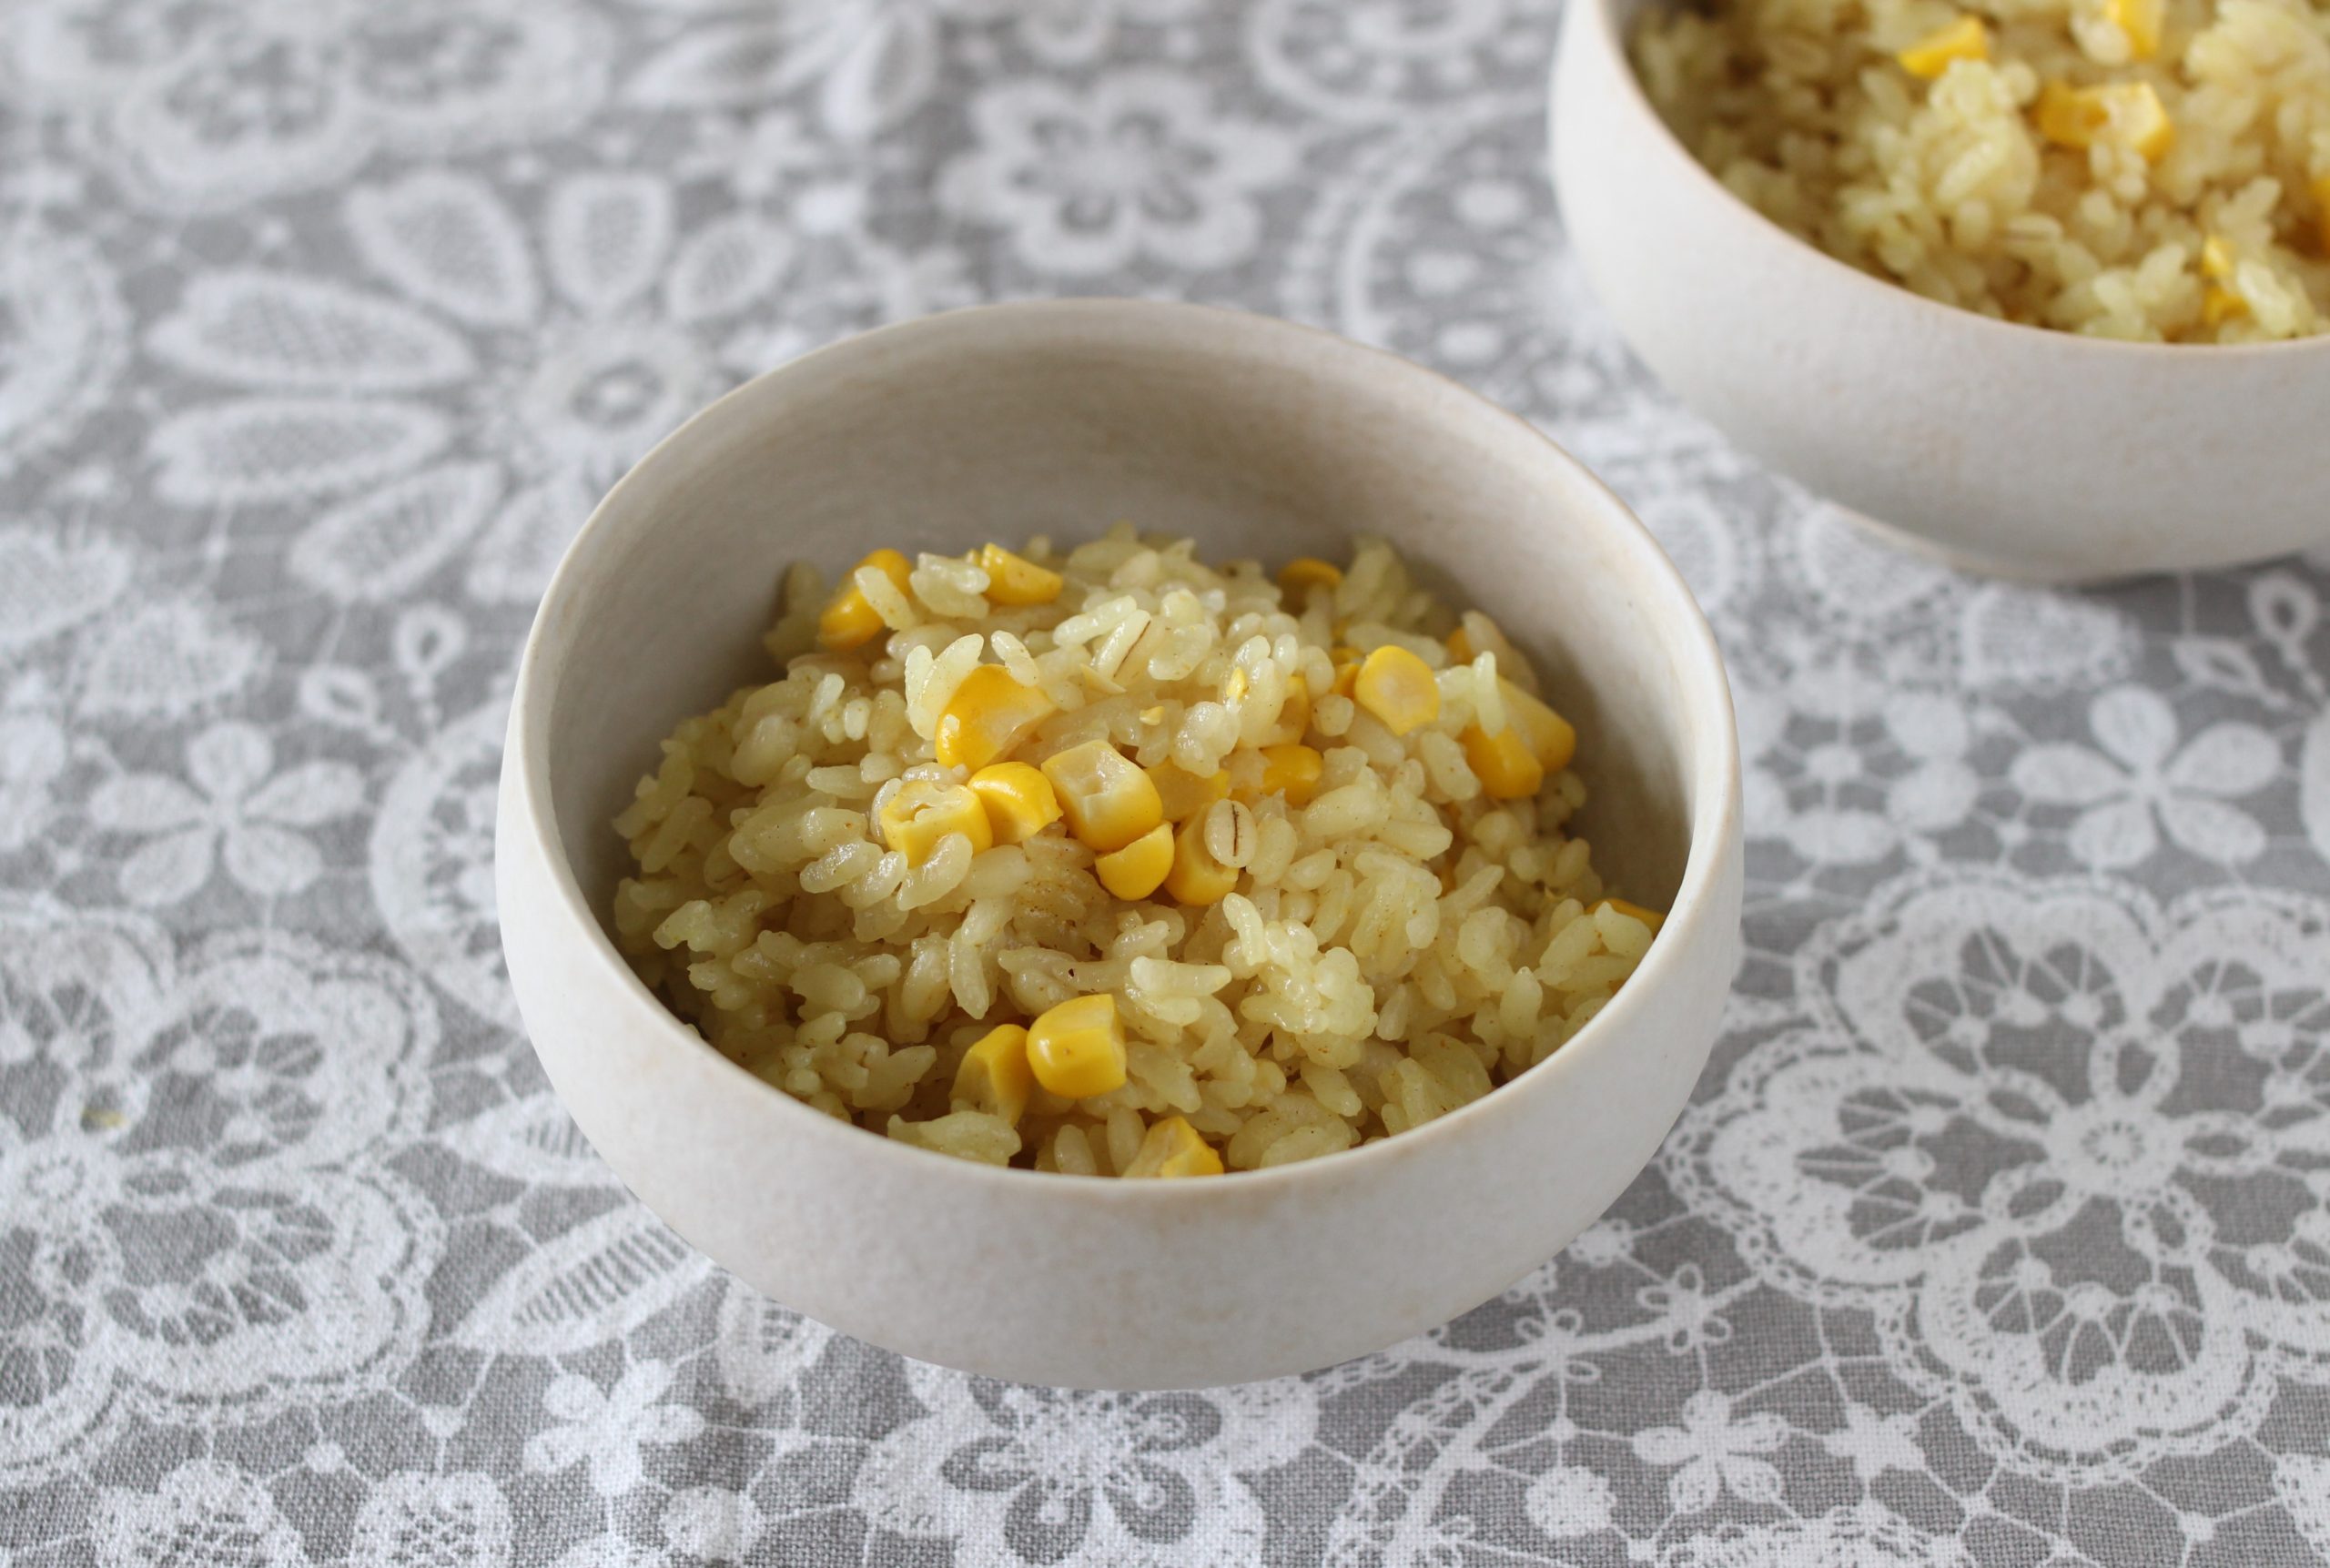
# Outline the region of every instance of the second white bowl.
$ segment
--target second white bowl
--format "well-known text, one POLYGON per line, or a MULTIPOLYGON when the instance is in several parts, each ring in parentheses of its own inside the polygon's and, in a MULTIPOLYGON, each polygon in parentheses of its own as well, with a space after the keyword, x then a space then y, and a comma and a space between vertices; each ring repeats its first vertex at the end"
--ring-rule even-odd
POLYGON ((2281 555, 2330 540, 2330 449, 2321 431, 2330 407, 2330 337, 2257 347, 2134 345, 2010 324, 1939 304, 1857 270, 1778 228, 1729 192, 1677 142, 1643 94, 1623 42, 1644 0, 1575 0, 1566 10, 1551 97, 1552 165, 1565 225, 1590 284, 1635 350, 1672 389, 1748 451, 1855 512, 1889 540, 1972 570, 2041 580, 2100 580, 2145 572, 2220 567, 2281 555))

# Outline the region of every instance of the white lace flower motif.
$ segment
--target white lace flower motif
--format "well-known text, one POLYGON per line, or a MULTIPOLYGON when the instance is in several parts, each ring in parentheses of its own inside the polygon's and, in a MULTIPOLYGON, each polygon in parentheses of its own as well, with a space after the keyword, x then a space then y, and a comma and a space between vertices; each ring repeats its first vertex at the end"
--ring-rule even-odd
POLYGON ((1742 790, 1749 835, 1785 842, 1800 857, 1818 865, 1875 865, 1916 836, 1942 833, 1964 822, 1976 806, 1980 784, 1969 759, 1974 732, 1963 706, 1939 693, 1891 690, 1849 671, 1829 669, 1804 673, 1778 692, 1743 682, 1736 688, 1744 755, 1750 762, 1742 790))
POLYGON ((747 1561, 765 1524, 758 1509, 747 1492, 712 1486, 698 1486, 677 1492, 667 1500, 660 1519, 665 1542, 679 1553, 724 1563, 747 1561))
POLYGON ((150 352, 192 377, 232 390, 161 419, 147 438, 161 495, 186 506, 268 503, 339 497, 292 539, 284 558, 294 577, 341 602, 380 602, 408 592, 468 549, 467 589, 488 602, 530 601, 602 489, 722 384, 712 342, 778 282, 795 251, 778 226, 752 213, 727 212, 684 232, 670 181, 633 171, 577 171, 549 187, 534 237, 494 188, 470 175, 430 168, 350 190, 339 211, 356 258, 385 289, 274 268, 234 268, 198 274, 147 337, 150 352))
POLYGON ((1679 1425, 1650 1428, 1636 1433, 1632 1444, 1636 1456, 1651 1466, 1676 1471, 1668 1479, 1668 1498, 1677 1513, 1693 1513, 1712 1506, 1727 1488, 1749 1502, 1774 1503, 1782 1496, 1782 1478, 1776 1465, 1759 1456, 1776 1452, 1788 1439, 1788 1426, 1771 1411, 1736 1415, 1728 1395, 1704 1389, 1685 1401, 1679 1425))
POLYGON ((1153 68, 1107 75, 1087 91, 1043 76, 1008 80, 986 88, 970 106, 975 146, 947 167, 938 189, 942 205, 958 219, 1004 228, 1020 261, 1040 273, 1089 277, 1120 269, 1145 257, 1180 269, 1211 269, 1232 265, 1251 254, 1263 229, 1260 196, 1295 172, 1295 144, 1277 127, 1223 115, 1200 80, 1153 68))
POLYGON ((148 840, 122 862, 119 876, 123 895, 134 903, 156 906, 176 903, 196 893, 208 882, 218 861, 243 886, 264 898, 287 895, 308 888, 322 872, 322 857, 303 831, 359 811, 365 802, 361 774, 347 763, 318 759, 276 774, 272 744, 265 732, 247 723, 225 721, 200 733, 187 747, 187 782, 160 774, 129 774, 106 781, 92 794, 87 811, 97 826, 148 840))
MULTIPOLYGON (((0 1361, 11 1396, 0 1404, 0 1479, 19 1487, 69 1470, 121 1421, 265 1421, 318 1400, 345 1401, 397 1375, 427 1326, 424 1288, 443 1249, 442 1221, 391 1170, 352 1170, 353 1151, 417 1136, 429 1116, 425 1061, 434 1047, 436 1011, 419 978, 400 966, 268 933, 213 941, 182 971, 166 934, 144 919, 75 912, 46 901, 0 898, 0 1083, 41 1086, 12 1098, 0 1146, 0 1256, 8 1259, 9 1310, 0 1313, 0 1361)), ((143 1522, 219 1501, 214 1476, 197 1471, 160 1495, 124 1494, 113 1562, 149 1563, 143 1522)))
POLYGON ((1524 1493, 1524 1510, 1531 1523, 1544 1534, 1558 1539, 1589 1535, 1611 1527, 1615 1504, 1614 1492, 1606 1479, 1590 1470, 1559 1464, 1533 1480, 1524 1493))
POLYGON ((895 126, 925 106, 937 84, 944 50, 939 30, 945 22, 1010 24, 1031 52, 1049 65, 1087 64, 1104 57, 1125 24, 1158 25, 1185 17, 1198 9, 1198 0, 781 0, 731 4, 710 0, 694 7, 709 14, 646 57, 624 86, 632 102, 668 109, 749 108, 810 88, 822 126, 837 137, 855 142, 895 126))
POLYGON ((1974 1560, 1958 1540, 1947 1535, 1928 1535, 1875 1502, 1865 1502, 1824 1514, 1749 1524, 1731 1523, 1677 1541, 1658 1560, 1662 1568, 1973 1568, 1974 1560))
POLYGON ((2089 726, 2100 749, 2055 743, 2031 747, 2014 759, 2011 776, 2017 788, 2036 803, 2077 808, 2067 847, 2082 863, 2104 871, 2128 868, 2149 859, 2159 847, 2160 833, 2197 857, 2224 865, 2245 864, 2264 852, 2266 837, 2253 817, 2230 803, 2268 787, 2282 771, 2282 751, 2268 734, 2253 725, 2232 722, 2216 723, 2179 747, 2176 715, 2163 697, 2143 688, 2124 687, 2101 693, 2089 708, 2089 726))
POLYGON ((558 1423, 532 1435, 524 1445, 523 1461, 529 1471, 554 1473, 586 1461, 592 1486, 601 1496, 618 1497, 639 1484, 644 1473, 642 1448, 687 1442, 703 1431, 703 1416, 689 1407, 662 1402, 674 1378, 671 1366, 664 1361, 649 1361, 630 1364, 611 1391, 579 1374, 566 1371, 553 1380, 542 1396, 543 1408, 558 1423))
MULTIPOLYGON (((1716 1098, 1687 1113, 1671 1145, 1677 1186, 1693 1208, 1733 1231, 1759 1270, 1788 1290, 1873 1311, 1891 1373, 1926 1399, 1940 1401, 1994 1457, 2086 1486, 2128 1481, 2167 1455, 2212 1453, 2255 1431, 2284 1369, 2319 1364, 2330 1285, 2330 1184, 2322 1180, 2322 1128, 2330 1116, 2330 949, 2321 904, 2248 890, 2160 911, 2133 894, 1961 873, 1916 881, 1806 946, 1796 980, 1815 1026, 1757 1048, 1716 1098)), ((1830 1438, 1862 1469, 1918 1465, 1910 1431, 1869 1415, 1830 1438)))
POLYGON ((0 853, 14 853, 39 842, 54 808, 53 785, 64 773, 69 758, 69 736, 56 717, 41 711, 0 711, 0 853))
POLYGON ((876 1444, 855 1479, 854 1499, 876 1526, 900 1534, 977 1543, 988 1560, 1089 1568, 1244 1568, 1260 1560, 1267 1526, 1261 1506, 1241 1475, 1275 1468, 1300 1454, 1315 1432, 1318 1397, 1309 1384, 1294 1379, 1186 1393, 1107 1394, 998 1384, 909 1362, 908 1381, 928 1416, 904 1424, 876 1444))
POLYGON ((140 0, 25 0, 0 33, 0 65, 34 101, 81 122, 86 140, 129 187, 172 208, 222 209, 345 177, 380 148, 464 149, 552 133, 585 115, 602 98, 609 69, 609 31, 594 15, 564 0, 483 9, 446 0, 417 0, 388 9, 335 0, 252 0, 234 5, 150 5, 140 0))
MULTIPOLYGON (((7 241, 0 249, 0 476, 11 475, 31 456, 61 444, 104 400, 126 354, 125 310, 103 253, 91 242, 51 236, 45 227, 19 217, 12 218, 7 241)), ((0 642, 15 641, 18 621, 12 615, 0 622, 0 642)), ((36 622, 46 616, 48 607, 41 606, 30 617, 36 622)))
POLYGON ((214 1543, 232 1543, 232 1555, 208 1558, 258 1568, 304 1568, 309 1560, 293 1526, 285 1519, 267 1486, 245 1472, 212 1460, 193 1460, 171 1471, 151 1492, 108 1486, 98 1495, 90 1540, 102 1568, 147 1568, 159 1563, 201 1561, 214 1543))
POLYGON ((1927 1459, 1917 1440, 1917 1421, 1908 1413, 1882 1413, 1859 1402, 1849 1401, 1844 1410, 1844 1426, 1824 1437, 1823 1442, 1829 1452, 1850 1462, 1864 1485, 1874 1482, 1889 1469, 1913 1474, 1926 1473, 1927 1459))

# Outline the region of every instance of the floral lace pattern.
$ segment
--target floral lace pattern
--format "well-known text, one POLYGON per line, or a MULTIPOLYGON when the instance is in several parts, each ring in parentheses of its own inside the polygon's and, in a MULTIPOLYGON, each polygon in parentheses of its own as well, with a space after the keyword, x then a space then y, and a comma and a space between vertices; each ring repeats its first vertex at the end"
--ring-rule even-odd
POLYGON ((1552 0, 518 0, 496 6, 317 0, 25 0, 0 14, 0 1559, 14 1564, 572 1568, 657 1563, 1748 1568, 2192 1568, 2330 1560, 2330 557, 2084 593, 1977 582, 1879 549, 1676 406, 1616 341, 1577 273, 1541 170, 1552 0), (1732 667, 1748 763, 1748 953, 1713 1067, 1653 1168, 1564 1255, 1460 1321, 1343 1368, 1247 1389, 1130 1397, 1006 1387, 900 1361, 759 1299, 701 1260, 615 1185, 547 1091, 507 997, 490 866, 504 693, 534 597, 595 495, 678 420, 742 378, 844 333, 975 300, 1077 292, 1166 294, 1288 314, 1423 359, 1518 410, 1593 463, 1659 535, 1710 612, 1732 667))

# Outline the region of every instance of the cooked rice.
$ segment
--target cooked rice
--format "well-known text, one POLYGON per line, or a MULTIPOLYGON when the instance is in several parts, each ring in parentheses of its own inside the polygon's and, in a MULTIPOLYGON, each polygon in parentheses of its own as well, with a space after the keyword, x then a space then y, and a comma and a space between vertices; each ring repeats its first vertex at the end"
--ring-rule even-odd
POLYGON ((618 824, 639 868, 615 895, 618 939, 643 979, 729 1058, 822 1111, 892 1137, 978 1160, 1102 1175, 1121 1171, 1155 1119, 1180 1113, 1235 1170, 1329 1154, 1430 1122, 1545 1059, 1609 1002, 1653 939, 1650 926, 1606 903, 1585 842, 1563 831, 1585 797, 1574 772, 1548 775, 1535 799, 1488 800, 1456 737, 1496 700, 1496 673, 1534 693, 1535 674, 1484 617, 1464 619, 1475 661, 1456 663, 1443 641, 1459 618, 1418 587, 1390 547, 1363 541, 1340 584, 1292 611, 1257 562, 1200 563, 1190 540, 1142 539, 1125 525, 1062 554, 1038 539, 1023 553, 1067 579, 1055 603, 990 606, 986 573, 967 559, 921 556, 908 593, 872 594, 888 632, 852 653, 816 652, 817 574, 795 566, 768 647, 785 673, 679 726, 618 824), (1059 708, 1014 755, 1028 762, 1104 736, 1145 767, 1166 762, 1247 779, 1292 682, 1314 694, 1307 740, 1325 756, 1317 795, 1297 810, 1279 793, 1251 798, 1252 831, 1235 892, 1209 907, 1112 897, 1094 877, 1094 854, 1055 824, 1022 844, 907 864, 880 841, 875 816, 896 780, 964 776, 933 761, 936 719, 970 667, 987 660, 1045 691, 1059 708), (957 1064, 988 1029, 1098 991, 1115 994, 1130 1040, 1124 1087, 1078 1101, 1038 1090, 1019 1125, 949 1103, 957 1064), (1441 715, 1401 738, 1334 686, 1331 648, 1409 647, 1436 671, 1441 715))
POLYGON ((1735 193, 1784 228, 1850 264, 1932 298, 2006 319, 2108 338, 2186 343, 2244 343, 2297 338, 2330 326, 2330 7, 2303 0, 2163 0, 2154 50, 2141 58, 2151 0, 1979 0, 1961 8, 1941 0, 1711 0, 1706 8, 1653 6, 1634 34, 1633 56, 1648 96, 1687 148, 1735 193), (2155 162, 2115 123, 2082 149, 2042 135, 2041 97, 2049 85, 2149 84, 2170 123, 2155 162), (1988 59, 1958 58, 1931 81, 1911 75, 1896 56, 1970 15, 1986 28, 1988 59))

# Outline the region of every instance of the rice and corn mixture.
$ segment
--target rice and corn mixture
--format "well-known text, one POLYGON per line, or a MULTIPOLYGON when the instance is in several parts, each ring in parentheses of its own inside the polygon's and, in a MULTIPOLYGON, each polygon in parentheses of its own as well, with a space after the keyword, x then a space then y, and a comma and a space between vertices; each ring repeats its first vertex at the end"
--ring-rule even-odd
POLYGON ((2317 0, 1712 0, 1706 9, 1653 6, 1633 36, 1633 58, 1649 97, 1688 149, 1737 195, 1787 229, 1859 268, 1938 300, 2009 320, 2114 339, 2184 343, 2243 343, 2291 339, 2330 330, 2330 5, 2317 0))
POLYGON ((1203 565, 1191 541, 1143 538, 1126 526, 1063 553, 1044 541, 947 557, 875 551, 828 597, 809 568, 792 568, 768 647, 784 673, 679 726, 618 824, 638 867, 615 895, 618 940, 641 976, 718 1051, 819 1110, 898 1139, 978 1161, 1103 1176, 1184 1177, 1278 1166, 1407 1130, 1473 1099, 1555 1051, 1615 995, 1651 943, 1659 915, 1607 896, 1584 841, 1563 831, 1582 801, 1572 727, 1537 697, 1535 674, 1491 621, 1435 603, 1383 542, 1361 542, 1347 568, 1306 558, 1269 577, 1255 561, 1203 565))

